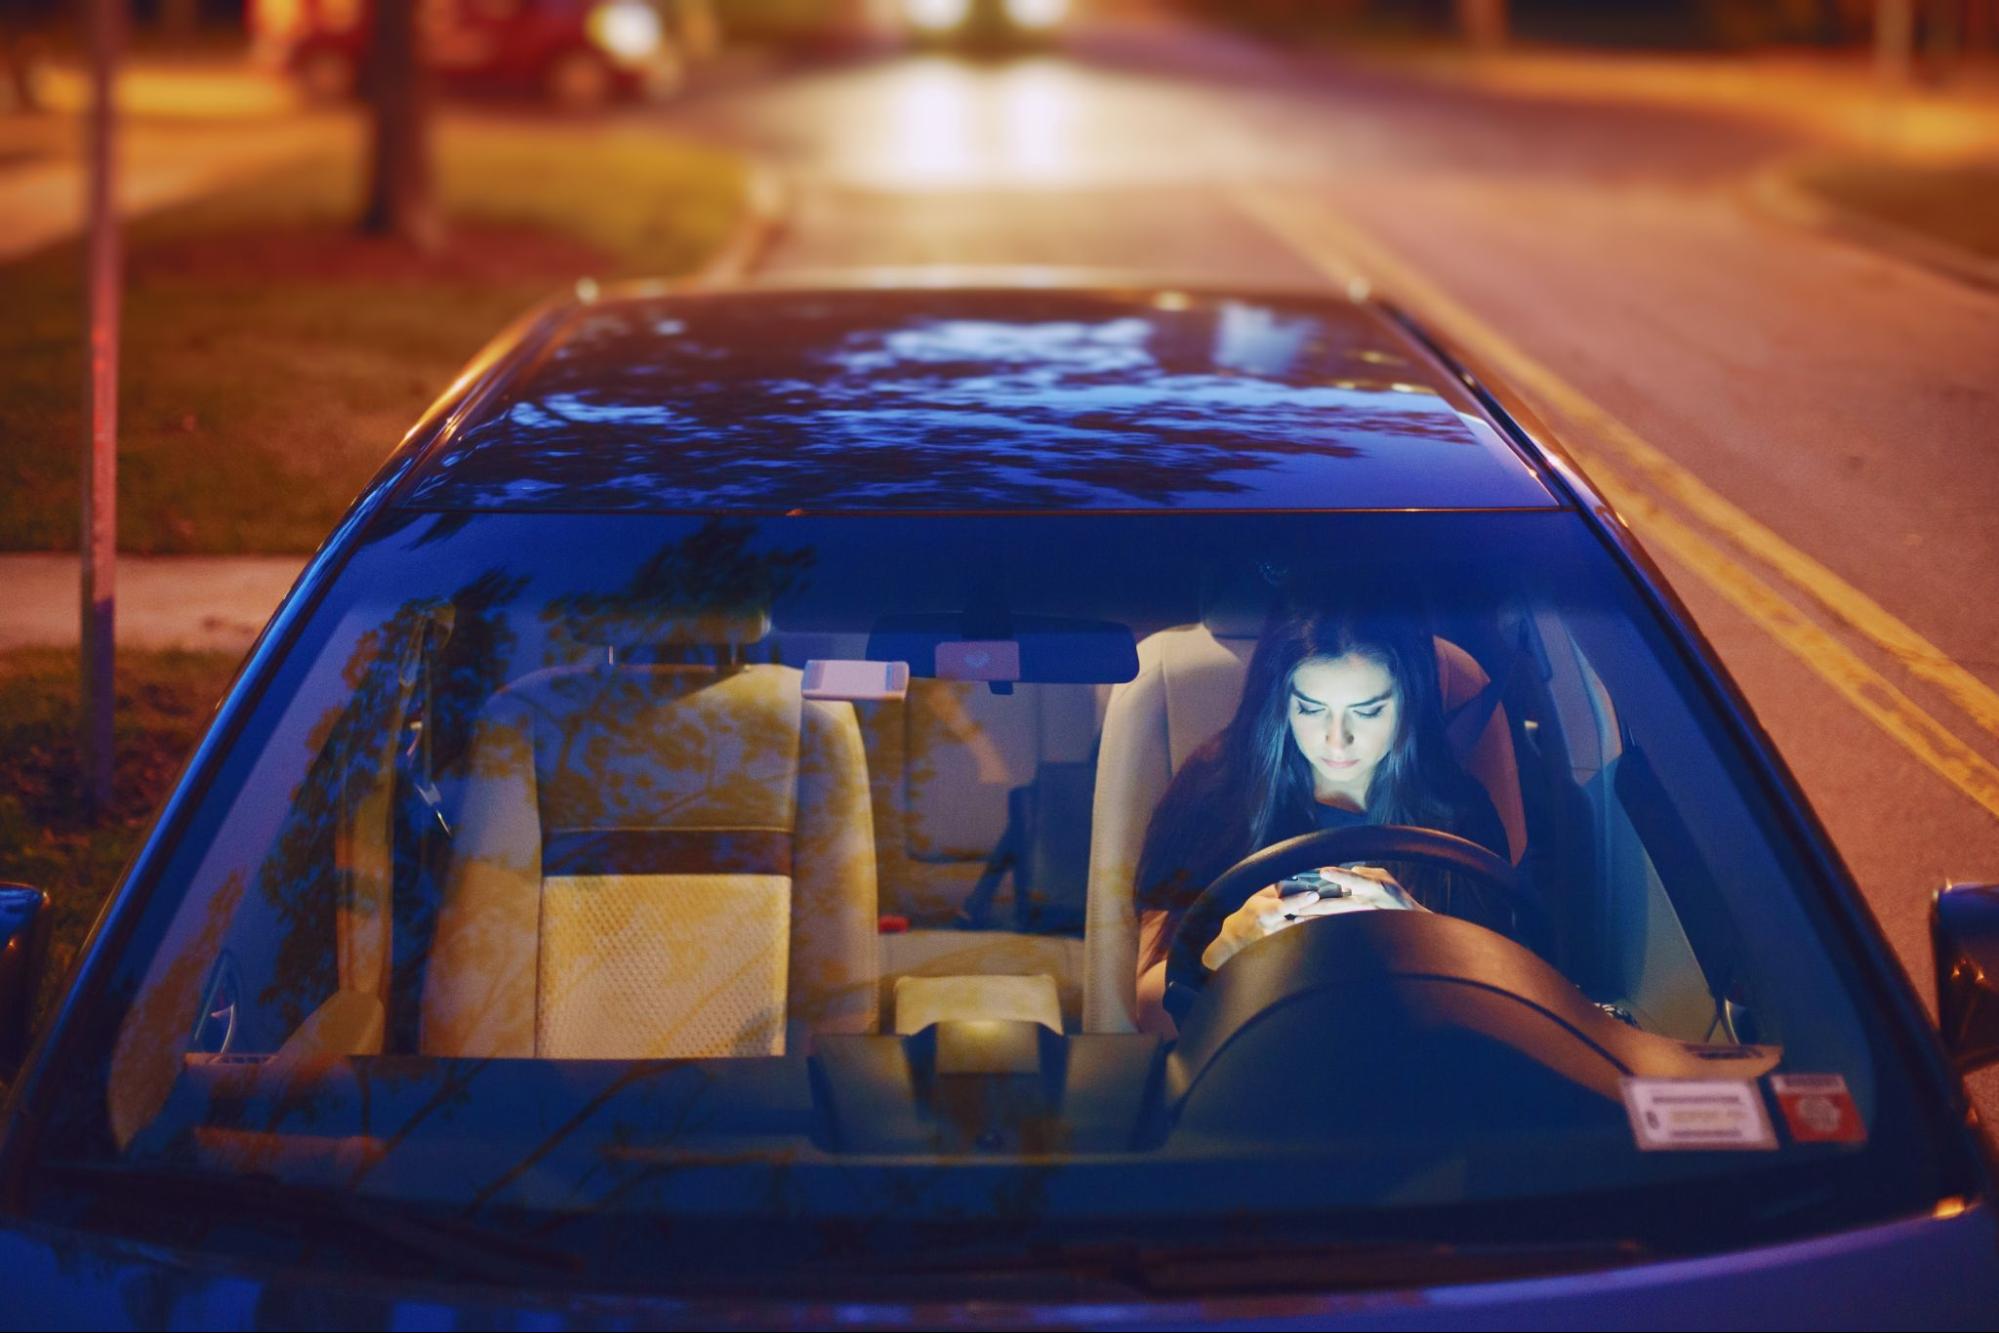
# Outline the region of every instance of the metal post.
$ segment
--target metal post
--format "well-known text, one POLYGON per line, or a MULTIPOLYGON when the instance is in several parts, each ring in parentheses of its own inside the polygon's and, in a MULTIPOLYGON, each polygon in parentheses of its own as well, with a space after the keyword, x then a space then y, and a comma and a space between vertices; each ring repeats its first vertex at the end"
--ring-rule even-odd
POLYGON ((88 179, 88 294, 87 449, 83 471, 81 550, 81 634, 80 758, 83 793, 93 813, 102 815, 112 803, 113 754, 117 400, 121 281, 120 241, 115 189, 117 110, 115 104, 115 71, 122 39, 124 0, 91 0, 92 87, 88 179))
POLYGON ((1914 0, 1877 0, 1875 8, 1875 49, 1877 72, 1883 81, 1892 87, 1903 87, 1911 83, 1915 24, 1914 0))

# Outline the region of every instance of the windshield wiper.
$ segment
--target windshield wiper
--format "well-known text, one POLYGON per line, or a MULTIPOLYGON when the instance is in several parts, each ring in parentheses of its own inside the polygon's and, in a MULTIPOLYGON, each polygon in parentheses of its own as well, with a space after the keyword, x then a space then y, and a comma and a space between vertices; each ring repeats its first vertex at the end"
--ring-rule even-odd
POLYGON ((1507 1244, 1420 1243, 1324 1245, 1222 1254, 1185 1249, 1142 1251, 1135 1259, 1147 1289, 1162 1295, 1253 1289, 1387 1289, 1496 1281, 1590 1271, 1636 1263, 1652 1257, 1649 1248, 1633 1240, 1507 1244))
POLYGON ((289 1184, 266 1176, 241 1176, 153 1166, 56 1162, 41 1168, 52 1174, 106 1188, 102 1196, 113 1209, 140 1197, 171 1204, 177 1211, 192 1208, 255 1223, 273 1215, 313 1225, 317 1233, 349 1243, 357 1232, 376 1242, 475 1279, 515 1285, 527 1276, 570 1277, 581 1274, 586 1266, 581 1256, 539 1240, 517 1235, 470 1218, 408 1208, 389 1201, 289 1184))
MULTIPOLYGON (((1267 1291, 1348 1291, 1462 1284, 1583 1272, 1642 1262, 1660 1257, 1641 1241, 1619 1240, 1509 1244, 1457 1244, 1440 1242, 1324 1243, 1277 1248, 1156 1246, 1124 1242, 1042 1246, 1008 1252, 948 1252, 886 1270, 893 1277, 919 1279, 956 1278, 1016 1279, 1060 1273, 1073 1280, 1112 1283, 1141 1295, 1164 1297, 1267 1291)), ((870 1277, 882 1272, 869 1264, 870 1277)))

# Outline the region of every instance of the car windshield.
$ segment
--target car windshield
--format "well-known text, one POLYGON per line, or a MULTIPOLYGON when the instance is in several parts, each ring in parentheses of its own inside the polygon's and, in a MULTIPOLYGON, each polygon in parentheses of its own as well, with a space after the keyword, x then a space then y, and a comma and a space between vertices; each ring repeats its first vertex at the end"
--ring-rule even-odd
POLYGON ((635 1280, 714 1277, 694 1257, 749 1228, 763 1256, 733 1280, 796 1263, 936 1262, 1029 1237, 1052 1264, 1100 1245, 1596 1244, 1670 1248, 1778 1237, 1929 1207, 1938 1173, 1926 1109, 1763 776, 1615 560, 1573 513, 704 516, 392 511, 381 518, 276 658, 139 890, 85 1025, 98 1059, 67 1075, 48 1160, 438 1211, 583 1252, 635 1280), (1314 888, 1225 961, 1204 951, 1259 875, 1204 920, 1200 890, 1251 852, 1305 834, 1316 842, 1280 871, 1314 888), (1454 834, 1390 846, 1364 841, 1388 823, 1454 834))

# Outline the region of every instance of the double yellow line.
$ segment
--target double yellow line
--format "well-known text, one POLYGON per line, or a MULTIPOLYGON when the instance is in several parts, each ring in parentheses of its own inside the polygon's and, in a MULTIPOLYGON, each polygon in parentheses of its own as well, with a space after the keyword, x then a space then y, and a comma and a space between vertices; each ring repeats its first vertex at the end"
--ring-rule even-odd
POLYGON ((1524 393, 1578 428, 1563 439, 1594 482, 1647 542, 1666 552, 1792 652, 1860 712, 1947 781, 1994 815, 1999 815, 1999 769, 1809 616, 1781 589, 1730 554, 1723 541, 1760 562, 1783 582, 1949 699, 1985 734, 1999 738, 1999 693, 1891 613, 1710 488, 1586 395, 1545 367, 1330 209, 1263 189, 1238 191, 1235 204, 1337 284, 1347 288, 1358 281, 1383 291, 1452 339, 1475 350, 1524 393), (1670 501, 1692 519, 1682 517, 1664 502, 1670 501))

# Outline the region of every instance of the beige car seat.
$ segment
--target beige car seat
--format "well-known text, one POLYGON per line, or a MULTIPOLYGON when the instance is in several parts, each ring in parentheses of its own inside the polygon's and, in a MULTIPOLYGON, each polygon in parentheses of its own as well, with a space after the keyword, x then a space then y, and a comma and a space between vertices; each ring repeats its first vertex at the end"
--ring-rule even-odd
POLYGON ((881 936, 883 997, 888 998, 900 977, 1050 976, 1056 984, 1064 1017, 1072 1028, 1081 1020, 1083 942, 1077 938, 1000 929, 962 930, 953 924, 1009 828, 1009 793, 1035 780, 1043 764, 1087 762, 1097 729, 1100 692, 1090 685, 1025 683, 998 695, 982 683, 916 678, 904 699, 856 705, 868 758, 879 863, 881 911, 907 921, 909 929, 881 936))
POLYGON ((468 784, 422 998, 421 1050, 433 1055, 614 1059, 772 1055, 802 1048, 811 1032, 873 1032, 877 1020, 876 870, 865 761, 851 704, 802 700, 800 673, 780 667, 605 666, 550 669, 524 678, 494 696, 474 731, 468 784))
MULTIPOLYGON (((1217 612, 1198 625, 1157 632, 1139 643, 1139 675, 1113 690, 1103 729, 1094 799, 1085 947, 1084 1031, 1126 1032, 1135 1030, 1137 933, 1133 886, 1149 820, 1176 773, 1194 751, 1224 727, 1238 707, 1250 657, 1263 624, 1260 615, 1225 616, 1217 612)), ((1525 850, 1525 821, 1511 736, 1503 708, 1498 708, 1458 758, 1488 791, 1507 833, 1512 859, 1517 862, 1525 850)), ((1440 685, 1446 711, 1470 701, 1487 684, 1487 675, 1462 647, 1437 639, 1440 685)))

